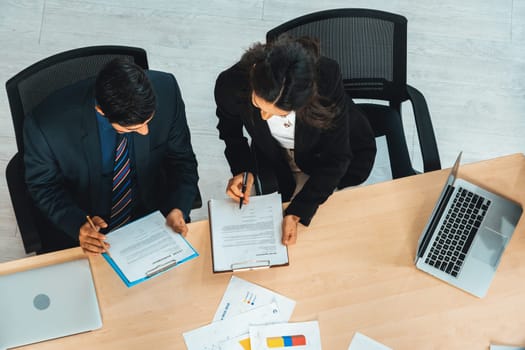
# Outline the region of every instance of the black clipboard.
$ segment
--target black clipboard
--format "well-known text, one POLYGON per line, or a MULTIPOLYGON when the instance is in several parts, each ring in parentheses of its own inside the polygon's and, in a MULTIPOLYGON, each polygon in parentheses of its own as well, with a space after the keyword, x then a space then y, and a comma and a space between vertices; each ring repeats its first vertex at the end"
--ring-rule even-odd
MULTIPOLYGON (((209 200, 208 204, 212 265, 212 269, 214 273, 233 272, 262 269, 289 265, 289 259, 287 247, 281 244, 282 228, 282 207, 280 194, 274 193, 269 195, 259 196, 252 196, 249 205, 245 205, 240 209, 237 203, 230 199, 209 200), (257 250, 257 246, 254 243, 254 250, 253 254, 245 254, 237 260, 233 260, 225 261, 226 252, 220 251, 220 258, 217 253, 219 249, 229 249, 221 247, 219 242, 223 238, 216 236, 225 234, 223 227, 231 222, 233 227, 245 215, 251 215, 261 209, 261 204, 264 210, 272 210, 273 226, 272 233, 275 247, 278 253, 270 252, 266 255, 257 250)), ((257 228, 253 228, 248 234, 257 234, 257 228)), ((240 236, 244 233, 240 229, 236 234, 240 236)), ((265 230, 266 239, 268 239, 269 230, 265 230)), ((256 223, 249 226, 258 225, 256 223)))

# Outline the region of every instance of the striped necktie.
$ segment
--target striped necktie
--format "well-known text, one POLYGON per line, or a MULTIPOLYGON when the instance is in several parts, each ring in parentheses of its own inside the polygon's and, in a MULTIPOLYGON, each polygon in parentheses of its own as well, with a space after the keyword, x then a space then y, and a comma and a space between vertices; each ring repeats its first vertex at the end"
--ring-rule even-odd
POLYGON ((118 134, 117 141, 117 147, 115 153, 115 159, 113 173, 112 199, 111 212, 109 227, 109 231, 113 230, 125 224, 130 221, 132 214, 132 200, 133 196, 132 185, 130 160, 128 146, 128 138, 121 134, 118 134))

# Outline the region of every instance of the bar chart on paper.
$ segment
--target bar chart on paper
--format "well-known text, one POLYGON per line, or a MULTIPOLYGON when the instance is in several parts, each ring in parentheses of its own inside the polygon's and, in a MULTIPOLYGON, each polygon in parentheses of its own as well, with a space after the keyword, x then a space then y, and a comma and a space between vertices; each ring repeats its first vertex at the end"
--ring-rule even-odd
POLYGON ((272 350, 279 349, 300 350, 321 350, 321 343, 319 325, 317 321, 311 321, 307 322, 287 323, 250 326, 250 332, 251 350, 272 350))
POLYGON ((307 344, 306 339, 304 335, 295 335, 291 336, 266 337, 266 343, 268 348, 272 349, 276 348, 304 346, 307 344))

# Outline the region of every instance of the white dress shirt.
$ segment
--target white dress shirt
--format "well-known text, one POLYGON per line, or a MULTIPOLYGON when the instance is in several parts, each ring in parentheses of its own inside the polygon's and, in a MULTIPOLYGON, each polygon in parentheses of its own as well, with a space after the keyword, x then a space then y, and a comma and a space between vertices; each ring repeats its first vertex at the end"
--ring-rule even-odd
POLYGON ((281 116, 275 115, 269 118, 267 121, 270 131, 272 135, 279 143, 282 148, 294 150, 295 123, 296 119, 295 111, 291 111, 287 116, 281 116))

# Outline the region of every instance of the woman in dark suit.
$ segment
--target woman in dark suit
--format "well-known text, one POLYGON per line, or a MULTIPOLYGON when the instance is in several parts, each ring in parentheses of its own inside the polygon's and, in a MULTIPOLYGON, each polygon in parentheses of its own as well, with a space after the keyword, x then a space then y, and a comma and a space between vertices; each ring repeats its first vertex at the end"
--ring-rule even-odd
POLYGON ((227 186, 227 193, 233 200, 248 202, 255 175, 259 177, 262 183, 272 183, 276 185, 261 189, 265 192, 281 191, 283 201, 291 201, 284 214, 282 244, 294 244, 297 237, 297 223, 308 225, 320 204, 324 202, 335 189, 359 184, 367 178, 374 162, 376 150, 374 134, 367 120, 344 91, 340 69, 336 62, 320 55, 317 43, 309 38, 294 39, 283 37, 274 42, 265 44, 257 43, 247 50, 239 62, 219 75, 215 88, 219 135, 226 145, 225 154, 233 175, 227 186), (248 172, 247 190, 244 194, 241 189, 244 172, 248 172), (251 137, 252 149, 243 133, 243 126, 251 137))

